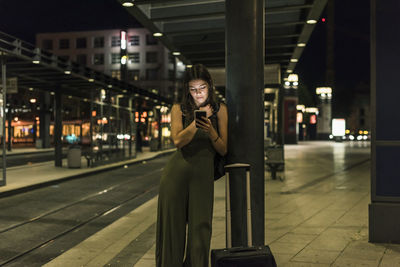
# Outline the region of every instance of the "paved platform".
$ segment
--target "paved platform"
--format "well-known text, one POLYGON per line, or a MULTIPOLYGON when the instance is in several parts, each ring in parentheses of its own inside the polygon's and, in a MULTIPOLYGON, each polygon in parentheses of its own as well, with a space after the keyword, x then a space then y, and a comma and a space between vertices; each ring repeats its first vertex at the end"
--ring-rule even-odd
MULTIPOLYGON (((370 201, 370 148, 367 142, 338 143, 330 142, 303 142, 297 145, 285 145, 286 164, 284 173, 278 174, 284 177, 283 181, 270 179, 270 174, 266 172, 265 240, 270 246, 279 266, 400 266, 400 245, 390 244, 374 244, 368 242, 368 205, 370 201)), ((155 244, 155 230, 157 203, 157 196, 130 213, 49 262, 44 266, 155 266, 154 256, 155 244)), ((225 246, 224 177, 215 183, 215 196, 213 224, 212 248, 221 248, 225 246)))
MULTIPOLYGON (((59 182, 63 180, 76 178, 88 174, 120 167, 151 159, 160 155, 167 153, 172 153, 175 149, 166 150, 154 152, 150 152, 148 148, 144 148, 142 152, 137 154, 136 158, 129 160, 103 165, 91 168, 87 167, 87 162, 84 156, 81 157, 81 168, 67 168, 67 159, 63 159, 62 163, 62 167, 55 167, 54 161, 44 162, 6 168, 6 186, 0 186, 0 197, 26 191, 46 185, 59 182)), ((18 148, 8 154, 25 154, 45 152, 54 151, 54 149, 18 148)), ((2 179, 2 170, 0 170, 0 176, 2 179)))

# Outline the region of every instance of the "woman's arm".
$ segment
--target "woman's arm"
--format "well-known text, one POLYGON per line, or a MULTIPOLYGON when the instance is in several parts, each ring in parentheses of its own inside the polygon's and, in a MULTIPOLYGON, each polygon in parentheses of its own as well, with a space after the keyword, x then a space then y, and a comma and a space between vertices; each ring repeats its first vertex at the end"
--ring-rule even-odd
POLYGON ((195 120, 187 127, 183 130, 182 117, 182 112, 179 104, 174 104, 171 111, 171 137, 175 146, 178 148, 181 148, 191 142, 197 130, 198 130, 195 125, 195 120))

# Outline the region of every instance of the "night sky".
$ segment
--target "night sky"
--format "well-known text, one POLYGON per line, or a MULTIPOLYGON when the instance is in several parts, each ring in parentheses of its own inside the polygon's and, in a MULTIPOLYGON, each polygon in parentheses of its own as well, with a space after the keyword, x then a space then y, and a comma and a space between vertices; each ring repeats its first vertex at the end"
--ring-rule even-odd
MULTIPOLYGON (((32 43, 35 43, 35 32, 52 32, 85 30, 108 29, 127 27, 140 27, 139 23, 127 13, 121 5, 115 0, 24 0, 14 1, 8 0, 0 0, 0 30, 32 43)), ((340 116, 349 112, 348 108, 354 99, 356 91, 369 92, 370 67, 369 56, 370 51, 369 30, 370 20, 369 1, 363 0, 340 1, 336 0, 335 15, 335 83, 333 105, 333 115, 340 116)), ((307 89, 311 98, 315 93, 315 87, 325 85, 326 51, 326 24, 320 20, 316 26, 314 31, 295 70, 299 75, 301 85, 307 89)))

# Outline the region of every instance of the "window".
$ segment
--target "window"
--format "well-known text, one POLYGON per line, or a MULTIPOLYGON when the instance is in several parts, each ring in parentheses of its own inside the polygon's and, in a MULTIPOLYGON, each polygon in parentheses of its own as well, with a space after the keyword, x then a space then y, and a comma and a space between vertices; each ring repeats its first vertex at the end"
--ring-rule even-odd
POLYGON ((52 50, 53 48, 53 41, 49 39, 44 39, 42 42, 42 48, 46 50, 52 50))
POLYGON ((67 55, 61 55, 57 57, 63 61, 65 61, 65 62, 69 60, 70 57, 67 55))
POLYGON ((82 38, 77 38, 76 41, 76 48, 86 48, 87 46, 86 38, 84 37, 82 38))
POLYGON ((364 108, 360 108, 359 112, 360 114, 360 116, 364 116, 365 115, 365 111, 364 108))
POLYGON ((146 80, 157 80, 158 73, 158 69, 146 69, 146 80))
POLYGON ((94 54, 94 62, 93 60, 94 65, 103 65, 104 63, 104 54, 102 53, 97 53, 99 54, 94 54))
POLYGON ((76 61, 78 64, 85 65, 87 64, 87 55, 85 54, 78 54, 76 57, 76 61))
POLYGON ((112 36, 111 45, 112 47, 116 47, 121 45, 121 41, 120 36, 112 36))
POLYGON ((121 58, 120 53, 112 53, 111 56, 111 62, 112 64, 116 64, 121 63, 121 58))
POLYGON ((128 56, 128 62, 131 63, 140 63, 140 53, 136 52, 137 53, 129 53, 128 56))
POLYGON ((146 52, 146 63, 157 63, 157 61, 158 53, 156 52, 146 52))
POLYGON ((94 37, 93 42, 93 47, 96 48, 103 48, 104 46, 104 37, 100 36, 102 37, 94 37))
POLYGON ((69 39, 60 39, 59 42, 59 48, 62 49, 69 49, 70 43, 69 44, 69 39))
POLYGON ((154 35, 148 34, 146 36, 146 44, 149 45, 156 45, 158 44, 158 40, 157 39, 152 36, 154 35))
POLYGON ((119 70, 112 70, 111 73, 112 78, 117 78, 115 79, 121 80, 121 71, 119 70))
POLYGON ((128 73, 128 81, 138 81, 140 78, 140 70, 138 69, 134 69, 136 70, 129 70, 128 73))
POLYGON ((130 36, 129 39, 129 44, 132 46, 139 46, 140 44, 140 36, 136 35, 132 35, 134 36, 130 36))

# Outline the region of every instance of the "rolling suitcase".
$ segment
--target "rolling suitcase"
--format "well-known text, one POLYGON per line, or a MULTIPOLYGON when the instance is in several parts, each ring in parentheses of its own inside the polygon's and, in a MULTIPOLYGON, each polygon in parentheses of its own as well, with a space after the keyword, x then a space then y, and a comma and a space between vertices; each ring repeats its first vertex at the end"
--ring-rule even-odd
POLYGON ((225 165, 226 177, 226 248, 213 250, 211 252, 211 267, 225 267, 229 266, 242 267, 276 267, 276 262, 268 246, 252 246, 252 233, 250 191, 250 165, 246 164, 236 163, 236 164, 225 165), (231 221, 230 200, 229 177, 229 171, 236 168, 245 168, 246 172, 246 191, 247 213, 247 225, 248 247, 238 247, 232 248, 231 233, 231 221))

